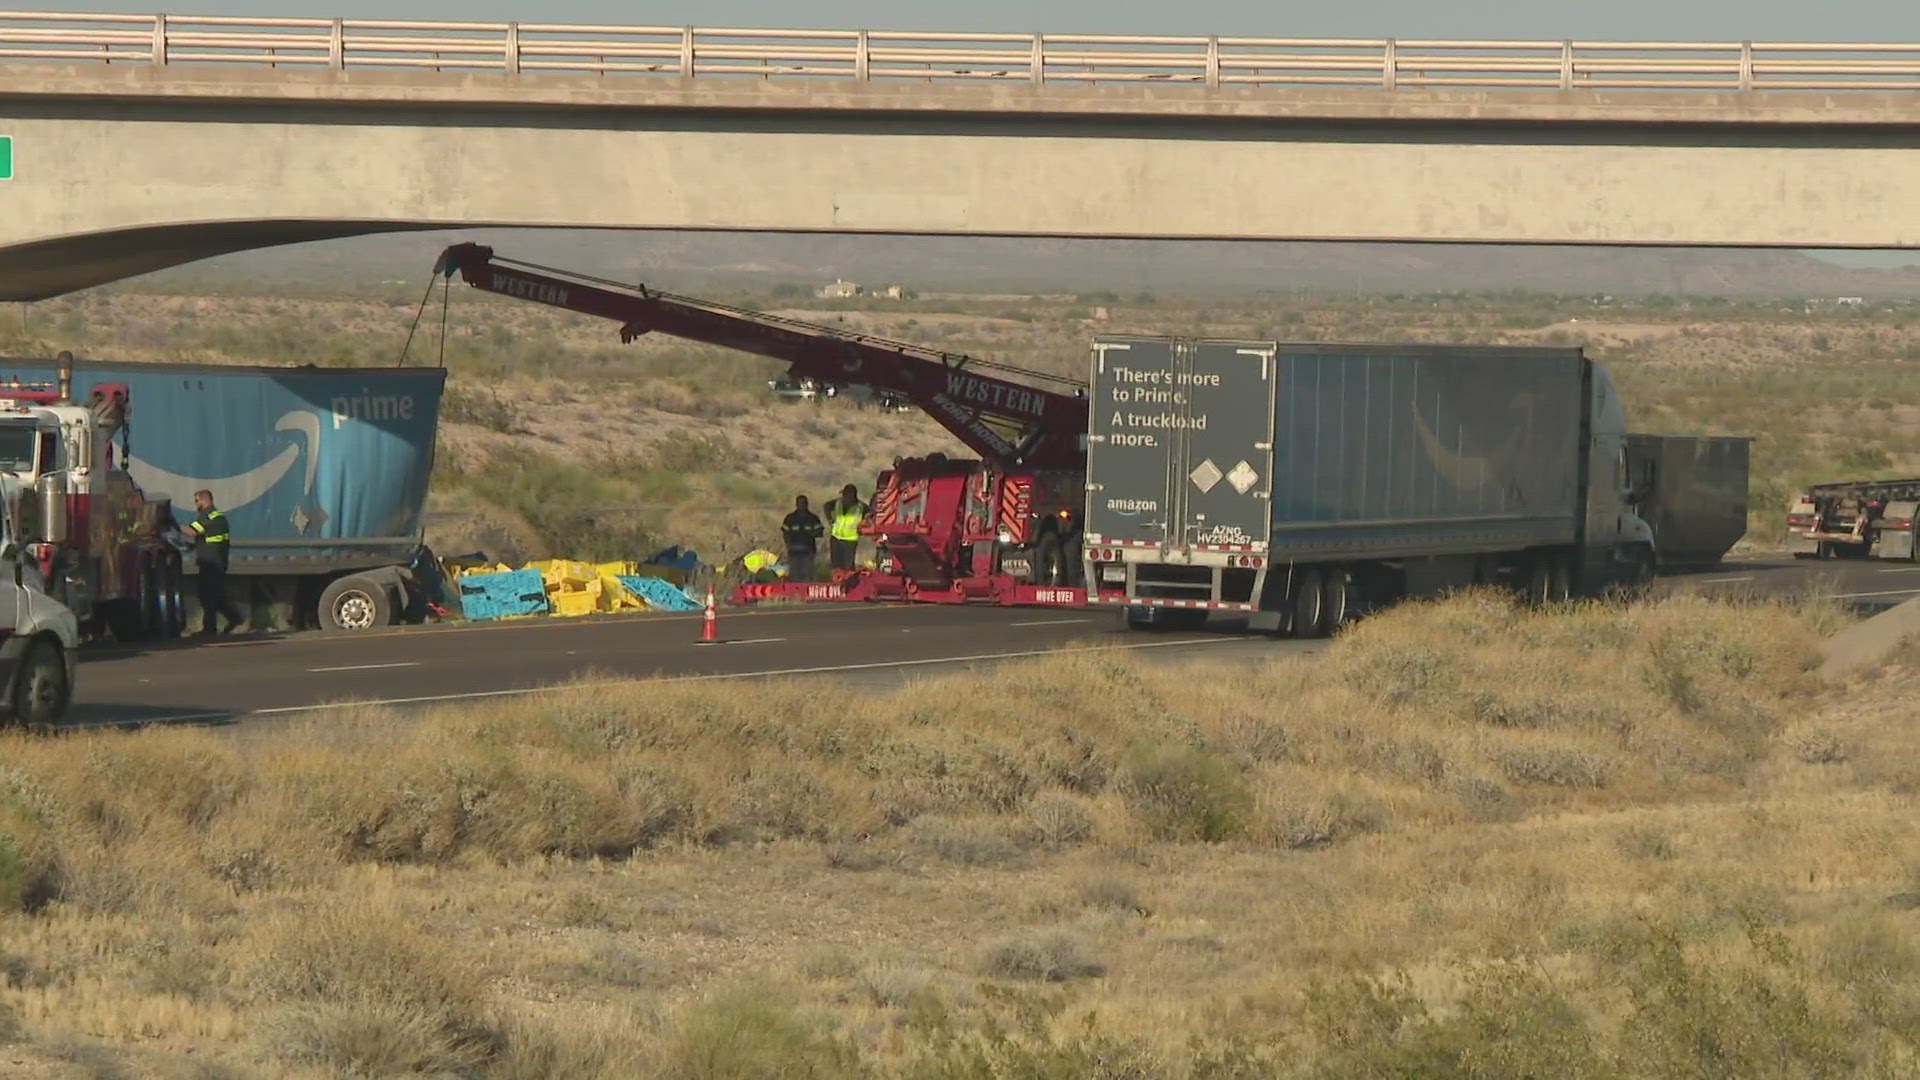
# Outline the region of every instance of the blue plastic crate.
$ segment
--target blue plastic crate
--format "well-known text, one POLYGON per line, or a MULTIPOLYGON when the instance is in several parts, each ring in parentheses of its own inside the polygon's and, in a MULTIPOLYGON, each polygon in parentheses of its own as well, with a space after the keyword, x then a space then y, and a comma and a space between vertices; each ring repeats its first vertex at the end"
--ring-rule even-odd
POLYGON ((631 575, 618 575, 620 583, 641 598, 653 609, 667 611, 683 612, 704 610, 704 600, 696 599, 671 583, 660 578, 631 575))
POLYGON ((460 579, 460 589, 463 596, 479 595, 494 596, 523 596, 544 592, 544 581, 539 570, 527 569, 522 570, 466 575, 460 579))
POLYGON ((551 608, 540 572, 534 569, 485 574, 467 575, 460 579, 461 605, 463 614, 470 620, 483 620, 522 615, 546 614, 551 608))
POLYGON ((546 614, 550 607, 545 596, 536 597, 511 597, 501 598, 477 595, 463 598, 463 613, 468 620, 481 621, 514 616, 546 614))

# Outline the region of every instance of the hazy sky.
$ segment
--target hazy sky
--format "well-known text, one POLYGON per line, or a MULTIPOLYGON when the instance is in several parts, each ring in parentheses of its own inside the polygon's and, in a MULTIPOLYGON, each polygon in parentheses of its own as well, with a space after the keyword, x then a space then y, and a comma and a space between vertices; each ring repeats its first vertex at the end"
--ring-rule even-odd
POLYGON ((1490 0, 1347 0, 1313 3, 1276 3, 1271 0, 973 0, 963 3, 912 0, 684 0, 360 0, 24 0, 19 6, 40 10, 146 12, 165 10, 183 13, 586 22, 663 25, 869 28, 1317 36, 1583 39, 1920 41, 1920 5, 1907 0, 1834 0, 1742 6, 1698 0, 1532 0, 1531 4, 1490 0))

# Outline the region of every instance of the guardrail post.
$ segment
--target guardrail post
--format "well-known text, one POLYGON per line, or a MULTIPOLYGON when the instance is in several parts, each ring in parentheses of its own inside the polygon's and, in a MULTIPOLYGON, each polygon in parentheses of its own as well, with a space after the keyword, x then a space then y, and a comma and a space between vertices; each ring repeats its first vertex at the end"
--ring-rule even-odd
POLYGON ((1034 34, 1032 38, 1030 62, 1030 81, 1036 84, 1044 82, 1045 57, 1043 34, 1034 34))
POLYGON ((335 17, 332 21, 329 39, 329 47, 328 57, 329 67, 335 70, 343 70, 345 65, 345 48, 344 19, 335 17))
POLYGON ((517 21, 507 23, 505 40, 503 48, 503 67, 507 74, 518 74, 520 70, 520 56, 519 25, 517 21))
POLYGON ((856 33, 854 60, 854 74, 856 79, 860 81, 868 81, 870 77, 870 51, 868 30, 861 30, 856 33))
POLYGON ((1382 62, 1382 85, 1384 89, 1391 91, 1397 89, 1397 41, 1393 39, 1387 39, 1384 44, 1382 62))
POLYGON ((168 63, 167 20, 168 16, 164 14, 155 14, 154 19, 151 48, 151 60, 153 64, 163 66, 168 63))
POLYGON ((1218 36, 1213 36, 1208 38, 1205 68, 1205 84, 1210 87, 1218 87, 1220 83, 1220 48, 1218 36))
POLYGON ((683 27, 681 44, 680 67, 681 76, 688 79, 695 77, 695 61, 694 28, 690 25, 683 27))
POLYGON ((1576 74, 1573 42, 1564 40, 1561 45, 1561 65, 1559 81, 1560 89, 1564 91, 1571 91, 1574 87, 1576 74))
POLYGON ((1751 91, 1754 87, 1753 48, 1751 41, 1743 41, 1740 47, 1738 88, 1742 91, 1751 91))

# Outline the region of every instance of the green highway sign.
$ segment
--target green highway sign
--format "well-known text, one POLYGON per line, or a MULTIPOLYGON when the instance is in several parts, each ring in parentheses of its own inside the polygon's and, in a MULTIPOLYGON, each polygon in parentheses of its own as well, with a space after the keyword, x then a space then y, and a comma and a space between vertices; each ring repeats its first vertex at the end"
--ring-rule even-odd
POLYGON ((0 180, 12 179, 13 174, 12 145, 12 136, 0 135, 0 180))

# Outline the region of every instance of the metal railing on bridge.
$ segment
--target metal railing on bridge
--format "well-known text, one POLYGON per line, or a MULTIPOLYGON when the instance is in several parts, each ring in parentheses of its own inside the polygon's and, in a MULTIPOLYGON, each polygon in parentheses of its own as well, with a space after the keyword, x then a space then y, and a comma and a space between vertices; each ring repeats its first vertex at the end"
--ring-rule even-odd
POLYGON ((1594 89, 1729 91, 1920 91, 1920 44, 1801 42, 1689 42, 1333 39, 723 28, 0 11, 0 61, 353 69, 373 68, 691 78, 830 79, 874 82, 979 80, 1055 84, 1175 83, 1208 86, 1579 90, 1594 89))

